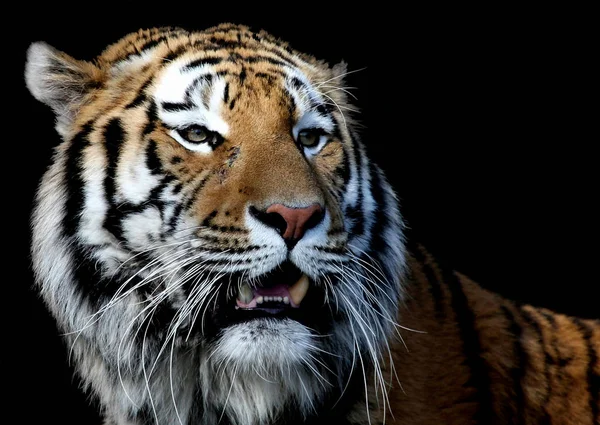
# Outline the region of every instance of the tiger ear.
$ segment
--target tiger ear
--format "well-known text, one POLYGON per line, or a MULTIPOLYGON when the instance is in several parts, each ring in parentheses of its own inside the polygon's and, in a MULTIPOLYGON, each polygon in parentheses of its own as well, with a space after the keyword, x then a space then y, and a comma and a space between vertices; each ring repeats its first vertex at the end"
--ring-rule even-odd
POLYGON ((346 61, 341 61, 330 68, 332 76, 329 80, 328 84, 332 87, 337 87, 342 88, 338 90, 334 89, 329 91, 329 96, 333 98, 335 102, 342 102, 346 103, 348 100, 347 91, 344 87, 346 83, 345 82, 345 77, 347 74, 347 69, 348 67, 346 61))
POLYGON ((27 88, 36 99, 51 107, 56 115, 56 128, 60 134, 64 134, 73 120, 75 114, 93 88, 98 86, 101 76, 101 71, 94 64, 84 61, 79 61, 43 42, 36 42, 31 44, 27 52, 25 71, 25 80, 27 88))
POLYGON ((344 78, 344 77, 347 73, 348 64, 344 61, 342 61, 332 66, 334 67, 331 68, 337 83, 338 81, 340 85, 342 85, 344 78))

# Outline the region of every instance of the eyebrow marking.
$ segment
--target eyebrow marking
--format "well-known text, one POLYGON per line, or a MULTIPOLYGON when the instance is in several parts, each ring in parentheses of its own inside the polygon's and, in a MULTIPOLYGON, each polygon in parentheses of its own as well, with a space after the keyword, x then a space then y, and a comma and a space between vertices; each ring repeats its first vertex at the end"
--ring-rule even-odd
POLYGON ((172 112, 189 111, 195 108, 194 104, 187 100, 183 102, 162 102, 161 104, 161 108, 166 112, 172 112))
POLYGON ((207 65, 216 65, 220 63, 224 60, 222 57, 206 57, 200 58, 195 60, 184 66, 181 70, 183 72, 188 72, 196 68, 201 67, 207 65))

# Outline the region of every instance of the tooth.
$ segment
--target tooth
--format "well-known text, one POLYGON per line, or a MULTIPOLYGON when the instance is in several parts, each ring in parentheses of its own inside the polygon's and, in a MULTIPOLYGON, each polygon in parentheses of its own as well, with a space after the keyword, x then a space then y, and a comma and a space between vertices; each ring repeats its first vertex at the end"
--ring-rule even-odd
POLYGON ((277 296, 277 301, 280 302, 282 302, 283 299, 280 295, 278 298, 277 296))
POLYGON ((258 304, 262 304, 264 300, 263 296, 260 296, 256 298, 257 305, 258 304))
POLYGON ((309 286, 309 281, 307 276, 304 273, 297 282, 289 288, 289 291, 291 300, 296 306, 300 304, 304 298, 308 290, 309 286))
POLYGON ((242 285, 239 290, 238 298, 241 302, 245 304, 249 304, 252 300, 254 297, 253 291, 251 289, 248 285, 242 285))
POLYGON ((283 303, 285 304, 289 304, 289 299, 286 295, 284 298, 283 296, 283 303))

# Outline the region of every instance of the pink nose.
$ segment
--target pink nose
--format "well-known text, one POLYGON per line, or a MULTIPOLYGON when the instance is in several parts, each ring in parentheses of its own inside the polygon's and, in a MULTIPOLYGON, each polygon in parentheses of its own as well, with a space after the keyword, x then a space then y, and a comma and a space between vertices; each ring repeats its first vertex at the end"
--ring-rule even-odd
POLYGON ((289 249, 292 249, 296 244, 304 235, 306 231, 314 227, 320 223, 324 216, 324 209, 316 203, 306 207, 295 207, 297 208, 288 207, 282 204, 272 204, 266 210, 261 211, 251 206, 250 212, 259 220, 268 226, 277 230, 285 241, 289 249))
POLYGON ((306 230, 307 230, 317 225, 322 220, 322 207, 318 204, 313 204, 307 207, 297 208, 290 208, 280 204, 273 204, 267 208, 266 213, 269 214, 277 214, 282 217, 286 224, 285 230, 282 234, 282 237, 287 240, 298 240, 302 238, 306 230))

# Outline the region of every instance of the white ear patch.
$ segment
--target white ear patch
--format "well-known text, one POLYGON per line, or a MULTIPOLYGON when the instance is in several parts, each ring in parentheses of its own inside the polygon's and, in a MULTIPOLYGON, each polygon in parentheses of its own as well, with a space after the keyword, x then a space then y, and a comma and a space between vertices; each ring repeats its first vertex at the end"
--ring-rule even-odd
POLYGON ((46 80, 46 70, 50 65, 50 58, 54 53, 54 48, 43 42, 36 42, 31 45, 27 51, 27 56, 25 72, 25 76, 26 86, 35 98, 40 101, 46 103, 48 99, 52 98, 51 94, 52 88, 46 80))
POLYGON ((58 132, 63 136, 67 130, 67 126, 72 122, 74 113, 82 103, 89 90, 90 84, 100 71, 90 63, 77 60, 61 52, 44 42, 36 42, 31 44, 27 52, 25 75, 26 86, 36 99, 51 107, 56 115, 58 132))

